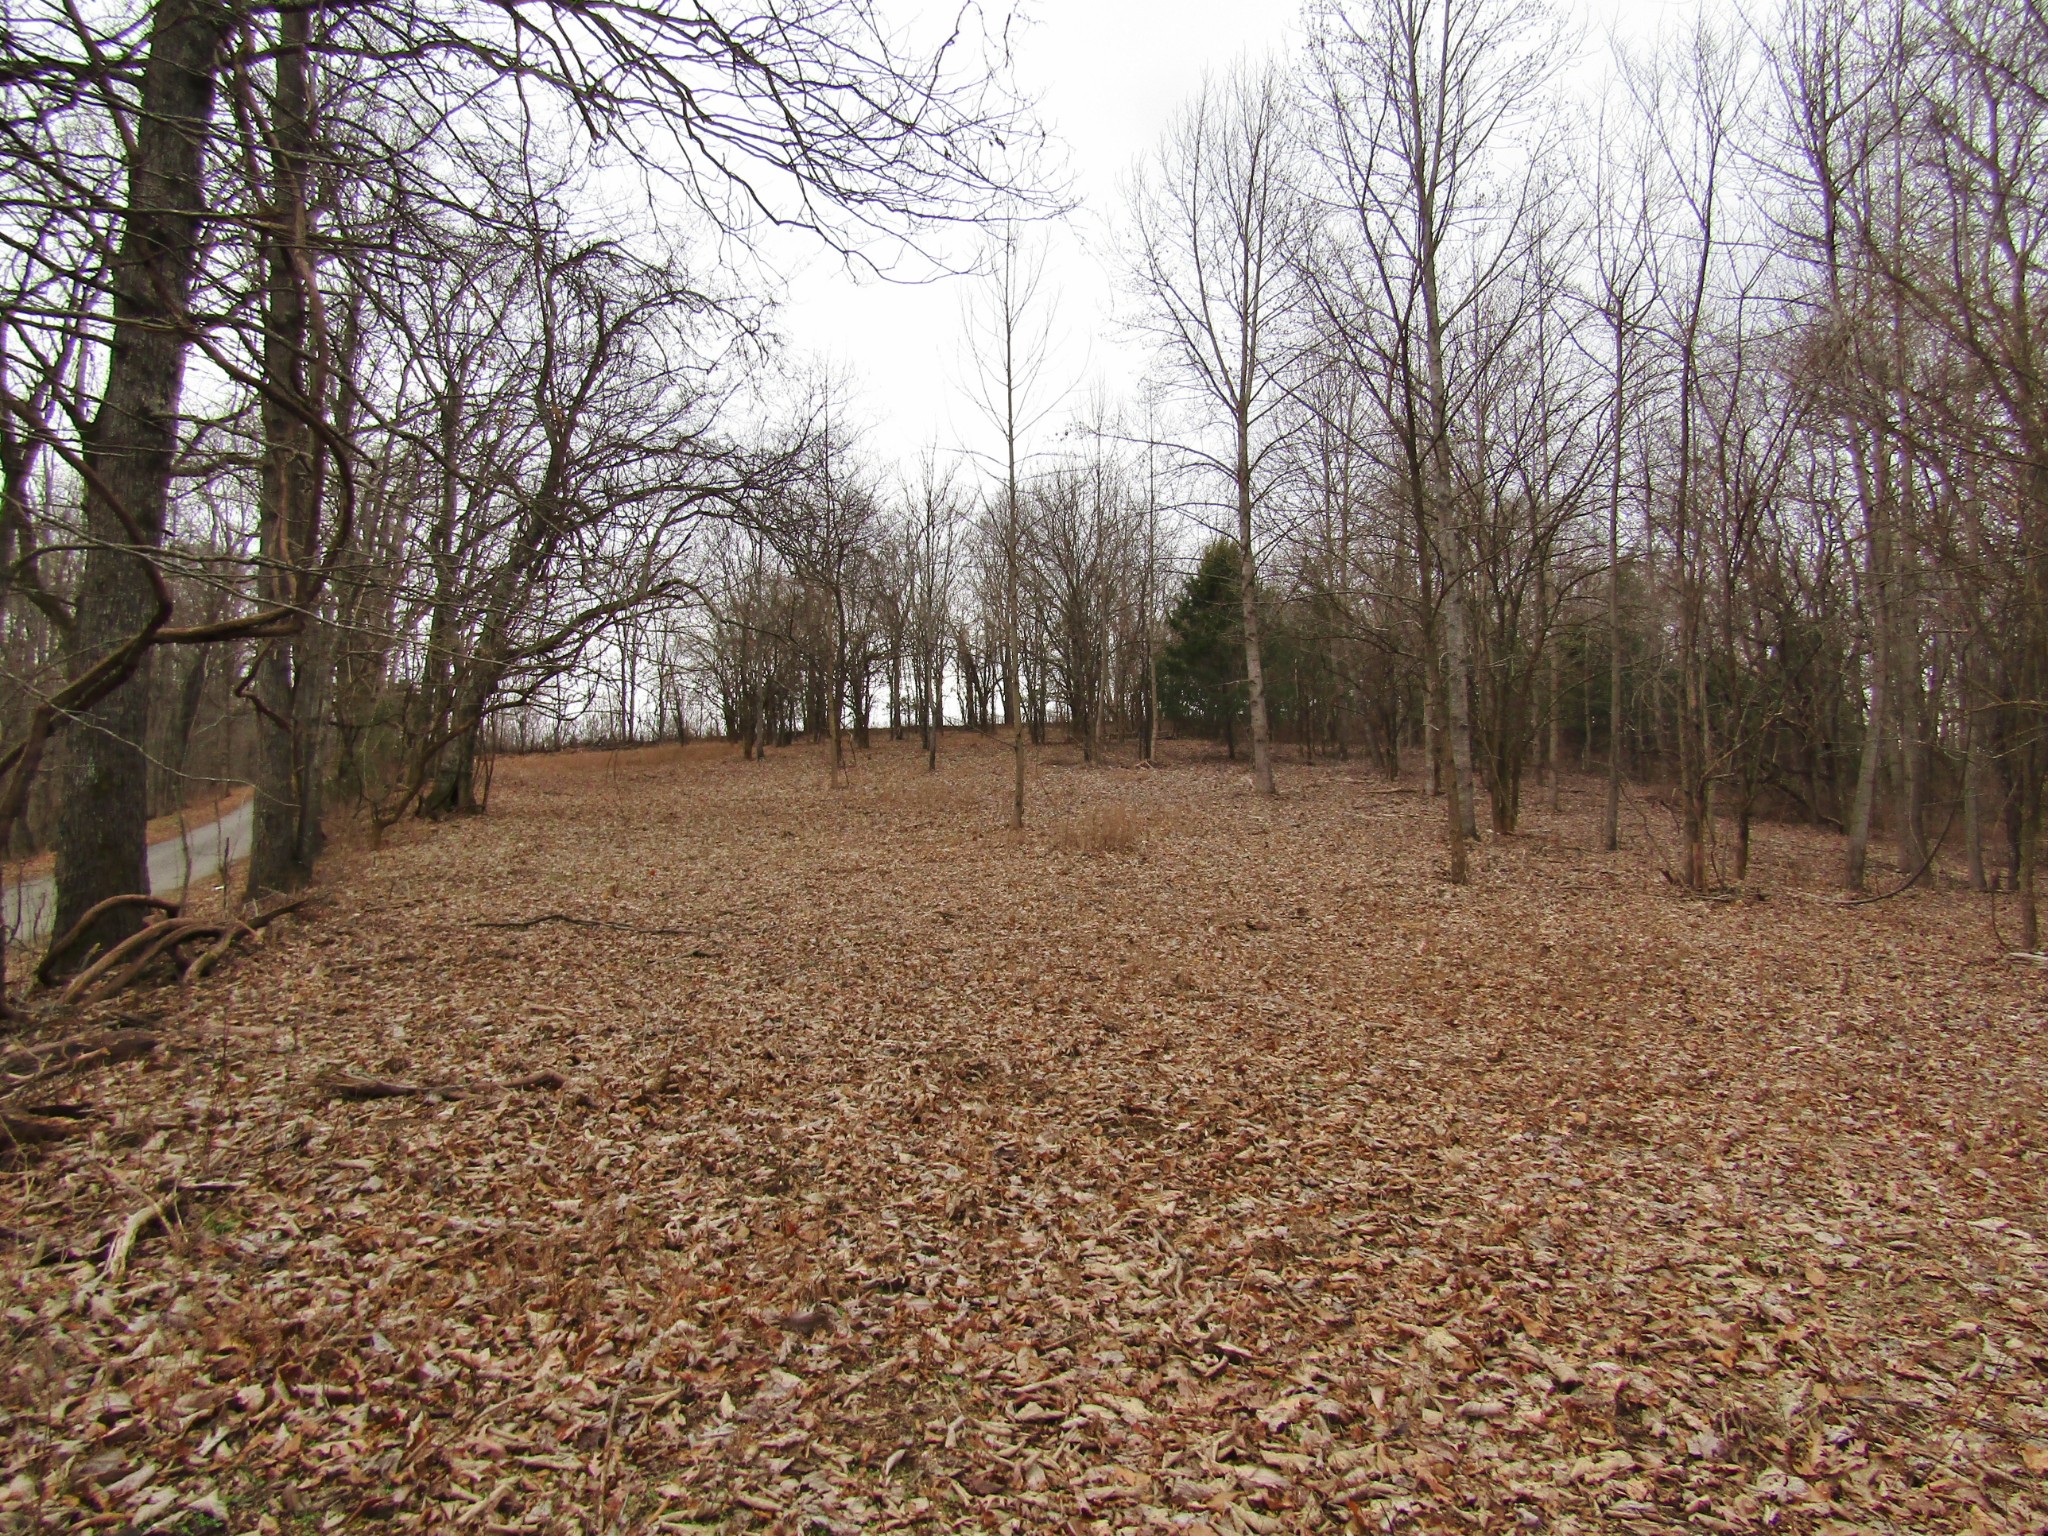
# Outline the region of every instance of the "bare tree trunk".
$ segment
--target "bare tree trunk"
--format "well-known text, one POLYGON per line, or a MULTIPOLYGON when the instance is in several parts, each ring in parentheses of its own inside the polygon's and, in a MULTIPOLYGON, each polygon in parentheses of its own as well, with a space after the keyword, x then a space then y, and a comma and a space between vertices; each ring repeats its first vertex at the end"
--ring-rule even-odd
POLYGON ((833 788, 845 787, 847 782, 843 735, 843 719, 847 692, 848 654, 847 630, 843 592, 835 585, 834 598, 835 632, 833 674, 831 681, 829 704, 829 733, 831 756, 830 783, 833 788))
POLYGON ((1430 612, 1432 521, 1426 513, 1417 521, 1419 586, 1425 615, 1422 652, 1425 669, 1426 738, 1429 750, 1433 793, 1443 794, 1448 877, 1452 884, 1466 884, 1469 877, 1466 834, 1451 737, 1448 695, 1453 685, 1453 646, 1439 643, 1438 626, 1448 626, 1450 595, 1446 588, 1440 615, 1430 612))
POLYGON ((1418 186, 1418 225, 1424 235, 1423 256, 1418 268, 1423 301, 1428 423, 1425 541, 1434 544, 1442 590, 1443 652, 1443 693, 1437 719, 1447 738, 1450 772, 1443 778, 1452 830, 1449 835, 1452 882, 1462 884, 1466 879, 1466 843, 1478 837, 1472 767, 1469 670, 1470 648, 1462 582, 1463 545, 1453 513, 1454 487, 1449 455, 1450 407, 1444 351, 1444 327, 1438 291, 1437 221, 1431 189, 1418 186))
MULTIPOLYGON (((200 249, 203 151, 214 106, 218 55, 232 14, 191 0, 163 0, 154 13, 140 109, 134 118, 127 205, 113 276, 113 333, 100 406, 84 437, 86 524, 92 543, 84 558, 73 639, 81 675, 148 625, 157 600, 149 552, 163 540, 177 439, 188 326, 187 307, 200 249)), ((145 652, 127 680, 83 711, 65 747, 63 781, 54 838, 57 899, 53 932, 66 932, 90 909, 112 895, 146 891, 147 766, 143 751, 151 670, 145 652)), ((142 909, 129 905, 98 918, 77 953, 114 942, 137 929, 142 909)))
MULTIPOLYGON (((2019 900, 2020 948, 2028 952, 2040 952, 2040 930, 2036 897, 2036 874, 2040 836, 2041 786, 2037 777, 2034 782, 2020 786, 2020 836, 2015 883, 2019 900)), ((2029 750, 2022 754, 2031 774, 2035 753, 2029 750)))
MULTIPOLYGON (((311 409, 307 386, 308 305, 305 284, 310 278, 304 174, 311 134, 307 76, 308 12, 301 7, 280 9, 272 120, 272 209, 263 242, 266 276, 262 348, 266 390, 261 404, 265 443, 261 480, 258 585, 262 602, 273 607, 291 603, 302 563, 308 560, 321 488, 314 440, 303 413, 311 409)), ((251 897, 297 889, 311 878, 312 851, 304 837, 317 743, 304 733, 318 718, 307 719, 297 693, 317 691, 300 636, 279 636, 265 642, 254 671, 257 743, 248 891, 251 897)))
POLYGON ((1452 737, 1454 733, 1440 724, 1448 717, 1443 696, 1456 687, 1449 647, 1443 652, 1432 655, 1429 662, 1434 703, 1433 713, 1438 724, 1433 732, 1435 749, 1433 771, 1445 798, 1446 836, 1450 883, 1461 885, 1468 881, 1467 834, 1452 737))
POLYGON ((1479 835, 1476 819, 1476 782, 1473 756, 1470 700, 1471 686, 1471 648, 1468 623, 1462 593, 1447 585, 1445 607, 1445 627, 1448 674, 1446 714, 1453 772, 1453 783, 1462 838, 1474 842, 1479 835))
POLYGON ((1546 640, 1546 664, 1545 691, 1546 725, 1542 741, 1539 783, 1543 781, 1543 769, 1548 770, 1549 806, 1553 812, 1561 810, 1562 732, 1562 696, 1559 646, 1551 611, 1550 557, 1546 550, 1539 560, 1537 571, 1537 610, 1546 640))
POLYGON ((1263 797, 1276 795, 1271 756, 1270 726, 1267 713, 1256 590, 1257 578, 1252 529, 1252 493, 1248 418, 1240 409, 1237 443, 1237 511, 1241 564, 1239 585, 1247 671, 1247 688, 1255 788, 1263 797))
POLYGON ((1975 711, 1965 711, 1965 749, 1963 770, 1964 834, 1969 887, 1973 892, 1985 892, 1988 886, 1984 860, 1981 794, 1983 767, 1979 728, 1975 711))
POLYGON ((1149 764, 1154 763, 1159 722, 1158 667, 1157 649, 1148 625, 1145 660, 1146 676, 1146 728, 1143 745, 1143 760, 1149 764))
POLYGON ((1142 762, 1154 764, 1159 721, 1158 676, 1158 651, 1155 614, 1158 600, 1153 587, 1158 577, 1157 525, 1158 515, 1157 489, 1151 451, 1147 450, 1147 511, 1144 583, 1142 589, 1143 617, 1145 727, 1141 743, 1142 762))
POLYGON ((1620 505, 1623 468, 1623 401, 1619 370, 1622 364, 1622 333, 1617 325, 1617 378, 1614 420, 1614 453, 1609 491, 1608 528, 1607 635, 1609 646, 1609 733, 1606 796, 1603 826, 1603 847, 1609 852, 1617 849, 1622 776, 1623 710, 1623 680, 1619 548, 1620 505))
POLYGON ((1886 627, 1894 658, 1889 675, 1898 769, 1896 820, 1894 831, 1898 872, 1917 879, 1928 860, 1925 831, 1927 758, 1926 697, 1921 672, 1920 642, 1910 587, 1910 564, 1895 545, 1892 613, 1887 616, 1886 627))
POLYGON ((1024 823, 1026 766, 1026 723, 1019 690, 1019 675, 1022 659, 1018 648, 1015 609, 1017 595, 1013 585, 1009 599, 1010 613, 1007 618, 1009 655, 1005 678, 1006 705, 1012 725, 1013 785, 1010 826, 1021 831, 1024 823))
POLYGON ((1869 596, 1872 642, 1869 648, 1870 679, 1868 712, 1848 830, 1844 876, 1845 888, 1861 891, 1864 887, 1870 831, 1886 724, 1886 672, 1881 596, 1873 590, 1869 596))
POLYGON ((1551 773, 1550 788, 1550 807, 1553 812, 1562 810, 1561 775, 1563 758, 1561 662, 1555 636, 1553 635, 1549 653, 1549 671, 1548 684, 1550 715, 1549 726, 1549 749, 1551 773))

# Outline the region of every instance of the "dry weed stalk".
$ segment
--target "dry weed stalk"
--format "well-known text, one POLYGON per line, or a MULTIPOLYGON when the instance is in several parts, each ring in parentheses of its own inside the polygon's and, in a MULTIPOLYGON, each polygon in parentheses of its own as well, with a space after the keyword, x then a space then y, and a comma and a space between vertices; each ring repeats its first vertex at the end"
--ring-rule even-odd
POLYGON ((1147 820, 1127 806, 1112 804, 1087 807, 1059 829, 1056 835, 1061 846, 1073 852, 1102 854, 1133 852, 1141 846, 1152 830, 1147 820))

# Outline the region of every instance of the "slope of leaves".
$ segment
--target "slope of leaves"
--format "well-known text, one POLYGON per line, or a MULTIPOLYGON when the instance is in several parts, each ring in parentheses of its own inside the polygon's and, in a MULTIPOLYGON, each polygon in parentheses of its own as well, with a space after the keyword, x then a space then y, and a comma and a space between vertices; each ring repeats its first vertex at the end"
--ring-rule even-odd
POLYGON ((228 973, 141 999, 165 1048, 60 1086, 92 1107, 94 1131, 21 1162, 6 1180, 0 1523, 113 1529, 812 1530, 2043 1530, 2048 1453, 2042 1168, 2044 975, 1999 953, 1982 898, 1943 889, 1845 909, 1828 887, 1835 844, 1795 828, 1763 831, 1750 900, 1689 902, 1664 884, 1649 846, 1594 853, 1593 786, 1478 852, 1470 888, 1439 883, 1433 807, 1340 764, 1287 768, 1276 804, 1192 749, 1155 771, 1040 761, 1025 835, 1000 831, 1006 761, 991 745, 949 737, 933 778, 907 748, 877 747, 836 794, 811 750, 751 765, 716 747, 502 762, 490 811, 339 860, 320 902, 228 973), (322 1086, 336 1072, 477 1089, 346 1102, 322 1086), (1108 817, 1143 831, 1128 852, 1067 831, 1108 817), (489 1086, 552 1069, 561 1089, 489 1086))

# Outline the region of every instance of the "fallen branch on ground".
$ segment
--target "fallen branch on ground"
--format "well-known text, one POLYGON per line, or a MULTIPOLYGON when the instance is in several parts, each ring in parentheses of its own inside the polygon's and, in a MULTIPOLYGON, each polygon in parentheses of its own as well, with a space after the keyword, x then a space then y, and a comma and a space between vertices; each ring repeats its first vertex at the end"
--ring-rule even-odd
POLYGON ((435 1084, 376 1078, 349 1072, 331 1074, 320 1080, 319 1086, 326 1096, 359 1102, 391 1098, 434 1095, 446 1098, 463 1098, 511 1090, 532 1089, 560 1089, 566 1080, 558 1073, 544 1070, 493 1083, 474 1084, 452 1083, 435 1084))
POLYGON ((261 930, 278 918, 302 908, 314 899, 316 893, 308 891, 247 916, 244 920, 250 929, 261 930))
POLYGON ((149 1054, 159 1045, 159 1036, 142 1030, 126 1029, 93 1032, 12 1051, 0 1058, 0 1093, 12 1093, 32 1084, 99 1064, 114 1063, 149 1054))
POLYGON ((0 1112, 0 1149, 13 1150, 55 1142, 81 1134, 89 1127, 80 1120, 68 1117, 46 1117, 0 1112))
POLYGON ((178 1213, 181 1202, 180 1192, 174 1188, 169 1194, 136 1210, 124 1221, 108 1249, 103 1269, 105 1280, 117 1284, 124 1278, 134 1246, 149 1229, 158 1227, 167 1228, 178 1213))
POLYGON ((483 928, 524 930, 550 923, 560 923, 573 926, 600 928, 653 936, 690 937, 691 930, 667 927, 648 927, 551 912, 520 920, 480 920, 472 925, 483 928))

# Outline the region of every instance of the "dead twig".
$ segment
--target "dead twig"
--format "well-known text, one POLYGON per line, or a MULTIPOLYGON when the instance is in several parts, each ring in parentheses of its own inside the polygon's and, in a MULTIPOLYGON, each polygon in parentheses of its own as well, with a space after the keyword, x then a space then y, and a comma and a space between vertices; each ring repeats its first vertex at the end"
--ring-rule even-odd
POLYGON ((574 926, 607 929, 651 936, 690 937, 691 930, 668 927, 648 927, 550 912, 529 918, 516 920, 480 920, 471 925, 479 928, 524 930, 550 923, 559 923, 574 926))
POLYGON ((0 1058, 0 1092, 11 1094, 39 1082, 101 1064, 119 1062, 152 1053, 160 1043, 158 1035, 140 1030, 108 1030, 74 1036, 38 1046, 22 1047, 0 1058))
POLYGON ((276 919, 304 907, 315 898, 316 893, 308 891, 247 916, 243 920, 244 925, 252 930, 261 930, 276 919))
POLYGON ((130 1214, 122 1224, 108 1248, 103 1268, 104 1277, 111 1283, 117 1283, 124 1279, 134 1246, 147 1231, 154 1227, 168 1227, 176 1215, 181 1203, 180 1191, 174 1190, 162 1199, 145 1205, 130 1214))

